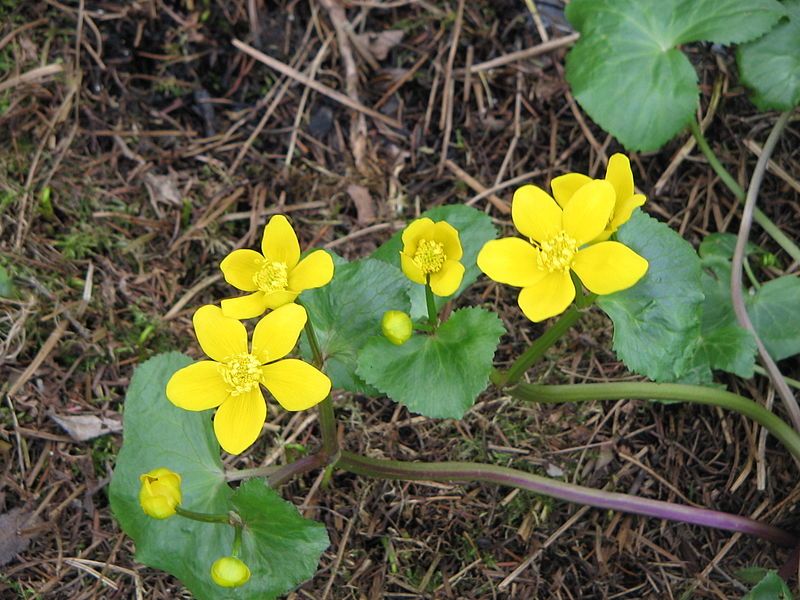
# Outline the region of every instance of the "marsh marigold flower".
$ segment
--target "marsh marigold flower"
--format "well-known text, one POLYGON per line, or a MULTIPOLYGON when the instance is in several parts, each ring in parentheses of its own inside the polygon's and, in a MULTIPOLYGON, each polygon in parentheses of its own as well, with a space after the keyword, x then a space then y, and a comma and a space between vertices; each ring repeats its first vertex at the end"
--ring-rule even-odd
POLYGON ((401 253, 401 266, 404 273, 413 282, 421 284, 430 283, 432 292, 438 296, 448 296, 454 293, 461 283, 465 270, 464 266, 459 262, 463 254, 457 230, 445 221, 435 222, 428 218, 419 218, 407 226, 402 235, 403 249, 401 253))
POLYGON ((261 253, 247 249, 234 250, 220 264, 225 280, 238 289, 251 293, 244 296, 222 300, 221 305, 224 316, 240 319, 258 317, 268 309, 274 309, 293 302, 302 291, 326 285, 333 278, 334 266, 330 255, 323 250, 314 251, 301 260, 298 239, 292 227, 284 215, 274 215, 264 229, 261 245, 261 253))
MULTIPOLYGON (((633 178, 629 160, 625 155, 618 153, 611 156, 608 163, 604 180, 612 185, 615 196, 614 205, 608 223, 595 241, 602 241, 608 239, 623 224, 631 217, 633 211, 645 203, 646 197, 641 194, 635 194, 633 178)), ((569 173, 553 179, 551 183, 554 199, 562 208, 566 207, 569 201, 580 188, 594 180, 585 175, 577 173, 569 173)))
POLYGON ((216 584, 222 587, 238 587, 244 584, 250 579, 251 573, 249 568, 243 561, 236 557, 230 556, 217 559, 212 565, 211 570, 211 577, 216 584))
POLYGON ((300 360, 283 358, 294 348, 307 319, 306 310, 301 306, 291 303, 270 312, 256 324, 252 338, 252 346, 248 350, 248 336, 244 325, 238 320, 224 316, 218 307, 207 305, 198 309, 192 318, 200 347, 213 360, 204 360, 179 370, 169 380, 166 390, 167 398, 175 405, 186 410, 201 411, 219 407, 214 418, 214 430, 221 447, 230 454, 240 454, 256 440, 266 419, 266 404, 260 385, 265 387, 284 409, 291 411, 305 410, 322 401, 330 391, 331 383, 328 377, 314 367, 300 360))
POLYGON ((181 480, 180 475, 166 468, 161 467, 140 476, 141 485, 139 495, 139 502, 142 509, 148 516, 157 519, 165 519, 175 514, 175 508, 181 503, 181 480))
POLYGON ((614 207, 615 191, 609 182, 596 179, 578 189, 563 209, 543 190, 531 184, 516 190, 512 203, 512 218, 515 226, 529 241, 518 238, 506 238, 487 242, 478 255, 477 264, 486 275, 498 282, 523 288, 518 299, 519 306, 530 320, 537 322, 562 313, 574 299, 576 291, 569 271, 574 272, 592 293, 608 294, 631 287, 644 275, 648 267, 646 260, 619 242, 605 241, 586 246, 603 232, 614 207))

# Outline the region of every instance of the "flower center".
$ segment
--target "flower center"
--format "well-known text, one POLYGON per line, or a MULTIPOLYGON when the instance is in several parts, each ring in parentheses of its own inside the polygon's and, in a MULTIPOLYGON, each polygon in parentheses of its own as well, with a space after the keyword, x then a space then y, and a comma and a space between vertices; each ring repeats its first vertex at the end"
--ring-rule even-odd
POLYGON ((285 290, 288 285, 288 268, 286 264, 282 262, 265 260, 258 272, 253 277, 253 281, 259 290, 268 293, 285 290))
POLYGON ((226 362, 221 364, 222 374, 223 379, 228 385, 233 396, 237 396, 241 394, 249 392, 260 384, 262 362, 252 354, 245 352, 229 357, 226 362))
POLYGON ((539 244, 539 253, 537 257, 537 263, 540 269, 551 272, 568 272, 573 260, 574 256, 578 249, 578 242, 562 231, 555 236, 539 244))
POLYGON ((432 240, 421 239, 413 256, 413 260, 417 266, 421 269, 424 274, 436 273, 440 271, 446 259, 443 244, 432 240))

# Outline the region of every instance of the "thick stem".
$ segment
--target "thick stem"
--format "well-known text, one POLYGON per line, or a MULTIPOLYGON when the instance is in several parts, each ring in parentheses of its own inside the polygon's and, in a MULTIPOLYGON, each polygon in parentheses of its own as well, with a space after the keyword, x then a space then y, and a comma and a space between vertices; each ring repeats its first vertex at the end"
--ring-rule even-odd
MULTIPOLYGON (((741 202, 745 199, 746 195, 745 191, 728 172, 719 160, 703 134, 699 125, 696 120, 691 120, 690 125, 690 130, 696 141, 699 148, 721 180, 741 202)), ((772 239, 797 262, 800 262, 800 248, 773 223, 757 206, 754 211, 753 218, 772 239)))
POLYGON ((273 466, 266 466, 247 469, 226 471, 226 481, 231 482, 252 478, 261 477, 267 477, 269 485, 276 488, 294 477, 324 466, 326 463, 326 457, 319 453, 303 457, 295 461, 279 467, 273 466))
POLYGON ((419 463, 374 459, 343 451, 338 467, 360 475, 410 481, 428 480, 461 482, 478 481, 518 488, 566 501, 625 512, 755 535, 781 545, 790 546, 796 542, 795 537, 778 528, 748 518, 721 512, 612 492, 603 491, 559 481, 509 468, 465 462, 419 463))
POLYGON ((576 306, 572 304, 559 318, 553 326, 548 329, 538 338, 532 344, 523 354, 519 356, 506 372, 495 371, 492 376, 492 382, 499 386, 510 385, 517 383, 528 369, 540 359, 549 348, 569 330, 579 319, 582 313, 576 306))
POLYGON ((507 391, 512 395, 523 400, 544 403, 554 403, 596 400, 617 400, 627 398, 638 398, 681 401, 717 406, 737 412, 760 424, 785 446, 796 459, 800 459, 800 436, 786 423, 774 414, 755 402, 733 393, 708 387, 679 384, 636 382, 553 385, 527 384, 522 383, 507 391))
POLYGON ((425 285, 425 293, 428 316, 428 322, 430 326, 434 331, 438 325, 438 314, 434 297, 429 281, 425 285))

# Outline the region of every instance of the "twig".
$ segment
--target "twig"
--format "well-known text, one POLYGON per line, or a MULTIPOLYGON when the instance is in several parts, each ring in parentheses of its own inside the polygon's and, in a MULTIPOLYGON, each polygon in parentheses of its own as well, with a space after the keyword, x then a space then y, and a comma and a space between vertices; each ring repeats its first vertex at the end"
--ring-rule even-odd
MULTIPOLYGON (((654 186, 652 192, 654 196, 660 195, 664 187, 677 169, 695 147, 696 143, 695 137, 691 136, 675 154, 669 165, 664 171, 654 186)), ((710 100, 705 114, 700 122, 700 131, 704 132, 712 121, 718 107, 722 95, 724 79, 720 73, 720 77, 715 80, 710 100)))
MULTIPOLYGON (((507 203, 494 194, 492 190, 488 189, 480 182, 467 173, 451 160, 447 159, 444 164, 456 176, 482 197, 487 197, 494 206, 503 214, 510 214, 510 208, 507 203)), ((466 204, 474 204, 476 200, 473 198, 466 204)))
POLYGON ((788 122, 792 111, 787 111, 781 115, 775 124, 766 141, 751 178, 746 197, 735 249, 732 262, 731 287, 732 303, 739 324, 753 334, 763 363, 769 374, 771 380, 782 400, 796 431, 800 432, 800 409, 794 396, 754 328, 745 308, 743 296, 742 267, 756 202, 768 161, 784 128, 788 122))
POLYGON ((438 170, 440 176, 446 163, 452 128, 452 120, 454 88, 454 83, 452 79, 453 66, 463 23, 463 19, 465 0, 459 0, 454 26, 448 57, 445 67, 442 101, 439 127, 444 130, 438 170))
MULTIPOLYGON (((358 89, 359 84, 357 67, 353 55, 351 37, 352 28, 341 5, 335 0, 319 0, 320 4, 325 8, 335 29, 339 51, 345 71, 345 81, 346 97, 356 106, 362 106, 360 100, 358 89)), ((362 112, 351 113, 349 137, 351 150, 357 170, 365 176, 368 172, 366 164, 367 138, 367 130, 366 121, 362 112)), ((365 49, 363 53, 369 53, 365 49)))
MULTIPOLYGON (((567 36, 542 43, 532 47, 514 52, 480 63, 472 65, 469 69, 470 74, 499 67, 504 65, 540 55, 558 49, 572 45, 580 36, 577 32, 567 36)), ((454 72, 456 76, 462 76, 466 74, 466 69, 459 69, 454 72)))
POLYGON ((51 64, 35 68, 20 75, 12 77, 5 81, 0 83, 0 93, 12 88, 19 84, 37 81, 62 73, 64 70, 63 64, 51 64))
MULTIPOLYGON (((771 159, 767 163, 767 170, 777 176, 781 179, 796 191, 800 193, 800 181, 794 178, 786 171, 771 159)), ((763 151, 763 148, 753 140, 745 139, 743 142, 746 147, 758 157, 760 157, 763 151)))
MULTIPOLYGON (((305 87, 298 106, 295 117, 285 160, 285 166, 290 166, 296 145, 298 132, 308 99, 311 88, 305 87)), ((324 41, 324 42, 314 59, 309 69, 309 77, 315 79, 318 70, 327 52, 330 41, 330 37, 324 41)))
POLYGON ((283 63, 261 52, 238 39, 234 39, 232 43, 238 49, 266 65, 306 86, 310 87, 316 91, 347 107, 360 112, 375 119, 383 122, 392 127, 401 128, 401 124, 397 120, 354 101, 349 97, 318 82, 311 79, 302 73, 283 63))

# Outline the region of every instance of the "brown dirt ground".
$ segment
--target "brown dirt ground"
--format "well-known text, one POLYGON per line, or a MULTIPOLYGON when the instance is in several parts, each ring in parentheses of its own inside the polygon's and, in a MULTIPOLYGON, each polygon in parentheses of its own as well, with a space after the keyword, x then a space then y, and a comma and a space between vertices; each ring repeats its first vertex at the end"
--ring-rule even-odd
MULTIPOLYGON (((39 514, 29 547, 1 570, 0 598, 185 598, 189 595, 173 577, 135 563, 132 546, 109 512, 106 490, 120 434, 75 443, 51 418, 51 414, 119 417, 127 384, 137 363, 167 348, 197 353, 189 320, 194 307, 225 295, 217 264, 232 248, 253 246, 267 217, 280 211, 293 217, 305 246, 329 246, 349 259, 369 252, 421 209, 474 199, 477 189, 517 178, 542 185, 567 170, 602 174, 605 157, 621 148, 575 106, 563 78, 563 48, 465 77, 463 67, 541 44, 543 35, 523 2, 467 2, 458 28, 457 1, 350 1, 342 14, 322 0, 218 0, 79 2, 0 0, 0 266, 13 278, 14 296, 1 298, 0 514, 20 506, 39 514), (365 117, 254 60, 230 45, 234 36, 401 123, 401 129, 365 117), (335 28, 343 14, 356 34, 403 31, 404 38, 384 56, 367 60, 335 28), (369 198, 355 202, 347 190, 352 183, 366 188, 369 198), (88 277, 89 302, 81 298, 88 277)), ((734 574, 751 565, 780 568, 789 553, 755 538, 586 508, 490 486, 414 484, 368 480, 341 473, 325 489, 314 472, 285 486, 281 493, 327 525, 332 541, 316 576, 289 598, 386 598, 736 598, 745 590, 734 574), (508 578, 523 561, 530 566, 508 578)), ((756 430, 743 418, 702 407, 625 401, 563 406, 520 406, 489 390, 462 423, 418 418, 388 401, 343 395, 336 398, 347 446, 398 458, 484 460, 540 472, 556 467, 584 485, 628 491, 663 500, 690 501, 798 530, 796 468, 774 442, 756 452, 756 430)), ((653 188, 687 138, 682 136, 657 153, 632 156, 637 185, 649 195, 647 210, 696 243, 708 232, 737 230, 737 205, 696 150, 682 160, 660 190, 653 188)), ((700 45, 687 48, 700 73, 705 108, 714 78, 724 82, 723 101, 707 132, 727 167, 745 184, 757 158, 742 140, 763 141, 775 115, 757 115, 736 78, 731 54, 700 45)), ((631 377, 610 350, 611 323, 594 312, 550 352, 530 378, 552 381, 601 381, 631 377)), ((522 318, 513 291, 482 279, 460 303, 482 303, 498 310, 508 330, 498 358, 504 363, 542 330, 522 318)), ((313 446, 318 442, 314 416, 275 412, 253 450, 230 464, 256 467, 286 440, 313 446)), ((759 203, 787 234, 798 240, 798 195, 784 178, 768 175, 759 203)), ((795 121, 785 133, 772 159, 789 173, 800 173, 800 129, 795 121)), ((540 3, 545 37, 569 35, 555 3, 540 3)), ((729 388, 763 402, 770 391, 764 378, 725 381, 729 388)), ((508 230, 510 219, 484 197, 474 202, 508 230)), ((789 262, 756 227, 751 238, 789 262)), ((514 184, 497 191, 497 201, 509 202, 514 184)), ((786 361, 785 374, 797 376, 797 361, 786 361)))

